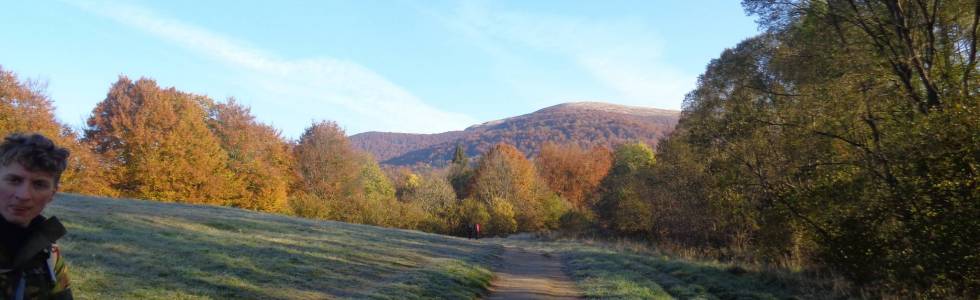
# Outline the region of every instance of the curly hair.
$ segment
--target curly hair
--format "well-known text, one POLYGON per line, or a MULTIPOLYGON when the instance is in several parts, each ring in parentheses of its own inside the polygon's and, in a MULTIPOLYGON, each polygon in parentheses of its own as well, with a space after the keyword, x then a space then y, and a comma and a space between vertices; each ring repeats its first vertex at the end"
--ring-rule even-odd
POLYGON ((69 150, 56 146, 52 140, 40 134, 25 134, 15 133, 7 136, 0 146, 0 166, 7 166, 14 162, 20 163, 27 170, 33 172, 44 172, 53 175, 55 185, 59 182, 61 174, 67 167, 67 161, 70 154, 69 150))

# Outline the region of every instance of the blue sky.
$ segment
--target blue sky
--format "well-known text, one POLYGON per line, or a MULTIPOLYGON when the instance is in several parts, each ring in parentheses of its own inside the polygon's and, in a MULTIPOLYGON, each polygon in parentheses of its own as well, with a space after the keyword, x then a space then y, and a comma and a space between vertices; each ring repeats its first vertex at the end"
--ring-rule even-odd
POLYGON ((222 102, 230 96, 251 107, 257 119, 281 129, 286 137, 295 138, 315 120, 334 120, 352 134, 368 131, 431 133, 462 129, 473 124, 523 114, 555 104, 574 101, 595 101, 679 110, 684 94, 692 89, 707 63, 727 48, 759 32, 752 18, 746 16, 736 0, 654 1, 244 1, 6 1, 0 5, 0 65, 24 78, 45 80, 59 120, 79 129, 119 75, 153 78, 162 86, 205 95, 222 102))

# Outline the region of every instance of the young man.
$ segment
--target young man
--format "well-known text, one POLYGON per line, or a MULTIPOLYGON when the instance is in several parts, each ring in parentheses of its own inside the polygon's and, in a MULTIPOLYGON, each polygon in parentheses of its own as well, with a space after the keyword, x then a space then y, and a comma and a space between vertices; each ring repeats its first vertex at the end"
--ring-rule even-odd
POLYGON ((65 234, 65 227, 55 218, 46 218, 40 215, 45 207, 51 202, 57 191, 61 173, 66 169, 69 150, 55 146, 47 137, 36 134, 27 135, 11 134, 0 145, 0 288, 0 299, 72 299, 67 270, 58 246, 54 242, 65 234))

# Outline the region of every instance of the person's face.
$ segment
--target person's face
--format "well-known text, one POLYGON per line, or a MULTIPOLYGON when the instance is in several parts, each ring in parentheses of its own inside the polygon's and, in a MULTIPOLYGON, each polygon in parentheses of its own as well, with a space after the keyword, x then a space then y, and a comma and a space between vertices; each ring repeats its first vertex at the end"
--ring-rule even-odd
POLYGON ((44 172, 32 172, 27 170, 20 163, 14 162, 4 166, 0 166, 0 214, 8 222, 22 226, 27 227, 34 218, 41 214, 46 205, 52 201, 57 189, 52 175, 44 172))

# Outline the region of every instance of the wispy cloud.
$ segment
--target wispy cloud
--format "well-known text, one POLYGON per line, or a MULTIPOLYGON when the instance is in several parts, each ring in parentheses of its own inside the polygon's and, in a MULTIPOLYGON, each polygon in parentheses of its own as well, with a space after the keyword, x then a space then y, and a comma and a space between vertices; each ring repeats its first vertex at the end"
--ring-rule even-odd
POLYGON ((621 98, 604 100, 636 105, 653 106, 665 108, 679 108, 685 93, 692 89, 696 81, 696 74, 685 74, 668 62, 662 55, 664 45, 658 36, 656 30, 637 20, 622 19, 618 20, 599 20, 540 14, 533 14, 492 8, 477 2, 464 2, 451 14, 441 17, 444 24, 469 38, 472 42, 499 59, 512 59, 514 55, 509 53, 523 46, 556 54, 572 61, 599 83, 617 92, 621 98), (499 45, 516 45, 513 50, 499 45))
MULTIPOLYGON (((280 105, 288 105, 298 118, 317 119, 327 117, 315 113, 340 110, 350 113, 335 120, 355 132, 370 130, 428 133, 460 129, 477 122, 473 118, 461 114, 444 111, 429 105, 408 91, 373 71, 354 62, 326 57, 303 59, 284 59, 262 49, 209 30, 160 15, 147 8, 118 2, 106 2, 68 1, 75 6, 152 35, 248 72, 246 77, 254 79, 253 84, 270 95, 276 95, 280 105)), ((271 99, 250 99, 254 101, 274 101, 271 99)))

